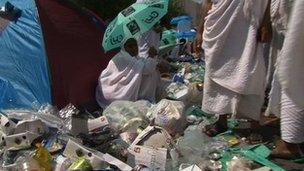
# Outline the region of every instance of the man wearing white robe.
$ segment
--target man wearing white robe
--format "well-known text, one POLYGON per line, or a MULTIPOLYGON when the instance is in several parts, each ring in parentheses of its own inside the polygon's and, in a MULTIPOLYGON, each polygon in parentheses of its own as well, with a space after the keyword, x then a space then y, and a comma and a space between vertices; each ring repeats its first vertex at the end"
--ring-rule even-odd
MULTIPOLYGON (((151 57, 149 52, 153 51, 152 55, 153 54, 157 55, 159 51, 160 42, 161 38, 162 28, 160 24, 156 24, 153 28, 148 31, 140 36, 138 40, 139 57, 147 59, 151 57)), ((139 95, 142 99, 147 99, 152 102, 155 102, 156 99, 151 97, 160 96, 162 96, 162 94, 164 90, 168 83, 165 82, 161 80, 160 74, 158 70, 155 70, 155 71, 145 75, 143 78, 143 83, 141 86, 141 90, 142 90, 139 95), (155 90, 156 91, 151 91, 151 89, 155 90)), ((152 2, 151 0, 137 0, 136 3, 147 3, 152 2)), ((159 60, 159 63, 162 63, 161 60, 159 60)))
POLYGON ((264 98, 266 75, 265 61, 263 57, 263 53, 262 44, 258 42, 259 30, 263 21, 265 12, 268 4, 268 0, 213 0, 212 9, 208 12, 208 16, 205 18, 205 22, 203 36, 203 49, 205 50, 206 72, 204 86, 204 95, 202 105, 202 109, 208 113, 221 115, 228 114, 233 114, 259 121, 261 109, 264 98))
MULTIPOLYGON (((159 27, 159 25, 157 25, 151 29, 143 34, 142 34, 138 40, 139 53, 139 57, 147 58, 149 57, 149 53, 148 52, 150 48, 154 48, 158 53, 159 50, 161 34, 161 30, 159 27)), ((147 3, 151 0, 137 0, 136 3, 147 3)))
POLYGON ((271 44, 271 48, 270 59, 268 69, 267 82, 272 84, 271 85, 271 90, 269 94, 269 99, 268 106, 266 111, 266 115, 275 114, 278 118, 280 115, 280 110, 281 88, 278 80, 277 71, 275 68, 278 56, 280 55, 280 52, 282 48, 285 36, 287 29, 288 21, 292 5, 294 0, 272 0, 271 3, 271 17, 273 29, 273 38, 271 44))
MULTIPOLYGON (((101 74, 98 81, 98 86, 96 90, 96 98, 100 106, 104 107, 108 105, 112 102, 116 100, 125 100, 134 101, 143 99, 148 100, 155 99, 155 94, 148 97, 141 97, 143 91, 148 91, 155 92, 156 87, 145 87, 143 90, 142 84, 144 83, 143 79, 146 75, 150 75, 151 73, 155 72, 157 64, 156 60, 152 58, 145 59, 137 57, 138 51, 137 43, 135 39, 128 39, 119 53, 114 56, 109 63, 107 67, 101 74)), ((156 80, 151 80, 147 79, 144 84, 155 84, 154 81, 156 80)))
POLYGON ((301 150, 300 144, 304 142, 304 76, 303 72, 304 60, 304 34, 303 30, 304 26, 304 0, 295 0, 290 18, 290 23, 288 24, 288 28, 282 50, 277 62, 277 72, 278 82, 281 88, 280 106, 281 120, 281 136, 283 141, 280 141, 276 146, 272 154, 275 157, 288 158, 288 159, 292 158, 301 157, 303 154, 303 146, 301 150))

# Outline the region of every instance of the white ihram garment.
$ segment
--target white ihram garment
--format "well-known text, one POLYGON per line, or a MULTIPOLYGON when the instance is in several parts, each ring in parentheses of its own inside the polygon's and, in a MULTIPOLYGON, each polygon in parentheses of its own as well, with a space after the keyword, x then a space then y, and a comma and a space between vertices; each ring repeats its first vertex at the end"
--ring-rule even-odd
POLYGON ((216 114, 227 114, 231 113, 241 115, 255 120, 259 120, 261 107, 263 103, 266 75, 266 71, 265 62, 263 57, 262 44, 257 42, 257 34, 267 6, 268 0, 219 0, 213 2, 213 7, 206 18, 203 36, 203 43, 206 59, 206 72, 204 86, 204 94, 202 107, 206 112, 216 114))
POLYGON ((269 94, 269 101, 267 109, 265 113, 267 115, 271 114, 275 114, 278 118, 280 115, 281 103, 280 105, 282 93, 280 84, 279 84, 276 67, 276 62, 281 51, 283 45, 284 39, 286 32, 288 23, 288 19, 290 15, 291 8, 294 0, 272 0, 271 3, 271 16, 273 31, 273 35, 271 44, 270 57, 268 68, 267 80, 268 84, 271 83, 271 90, 269 94))
POLYGON ((303 30, 304 26, 304 0, 297 0, 294 5, 284 43, 281 54, 278 59, 277 66, 278 79, 282 89, 281 112, 281 129, 282 139, 287 142, 292 143, 304 143, 304 76, 303 72, 304 60, 304 34, 303 30))
POLYGON ((149 57, 149 53, 148 52, 150 48, 150 47, 154 47, 157 51, 159 51, 160 41, 160 33, 158 33, 156 32, 152 29, 147 32, 146 31, 143 35, 142 34, 138 40, 139 53, 139 57, 147 58, 149 57))
MULTIPOLYGON (((145 73, 145 75, 142 82, 143 82, 141 87, 140 98, 143 99, 149 100, 151 102, 155 102, 156 90, 158 86, 157 85, 160 81, 160 75, 158 71, 154 69, 152 72, 145 73)), ((160 42, 160 33, 157 33, 152 29, 141 35, 141 36, 138 40, 139 57, 147 59, 149 59, 149 55, 148 50, 149 52, 150 47, 154 47, 157 51, 159 50, 160 42)), ((137 0, 136 3, 144 3, 149 2, 149 0, 137 0)))
MULTIPOLYGON (((107 67, 101 74, 98 81, 98 86, 96 90, 96 98, 100 106, 104 107, 108 105, 112 102, 116 100, 124 100, 135 101, 141 99, 139 96, 143 94, 141 89, 144 89, 144 91, 149 91, 142 86, 142 80, 146 74, 155 70, 156 61, 152 59, 145 59, 133 57, 123 50, 122 50, 116 55, 115 55, 109 63, 107 67)), ((154 91, 154 86, 150 86, 150 91, 154 91)), ((155 84, 153 79, 151 82, 146 84, 155 84)))

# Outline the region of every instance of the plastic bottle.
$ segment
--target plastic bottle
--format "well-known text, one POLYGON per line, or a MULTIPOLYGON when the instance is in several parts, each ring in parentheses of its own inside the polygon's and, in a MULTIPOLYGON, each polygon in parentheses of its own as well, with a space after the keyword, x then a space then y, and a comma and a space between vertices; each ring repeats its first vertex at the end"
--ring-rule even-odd
POLYGON ((43 147, 42 144, 38 143, 36 145, 37 149, 33 157, 40 165, 43 169, 43 171, 51 171, 52 165, 52 157, 48 150, 43 147))

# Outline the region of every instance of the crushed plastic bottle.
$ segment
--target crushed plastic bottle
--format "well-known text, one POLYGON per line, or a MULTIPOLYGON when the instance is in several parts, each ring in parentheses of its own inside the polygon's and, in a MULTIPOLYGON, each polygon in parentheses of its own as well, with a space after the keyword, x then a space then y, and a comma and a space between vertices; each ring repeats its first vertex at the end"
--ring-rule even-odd
POLYGON ((72 164, 68 169, 68 171, 77 170, 85 171, 89 171, 93 170, 92 166, 89 160, 83 157, 81 157, 79 158, 72 163, 72 164))
POLYGON ((52 156, 49 152, 49 151, 45 149, 42 145, 43 144, 38 143, 36 144, 35 144, 37 148, 33 157, 40 165, 43 169, 43 171, 51 171, 52 167, 52 156))

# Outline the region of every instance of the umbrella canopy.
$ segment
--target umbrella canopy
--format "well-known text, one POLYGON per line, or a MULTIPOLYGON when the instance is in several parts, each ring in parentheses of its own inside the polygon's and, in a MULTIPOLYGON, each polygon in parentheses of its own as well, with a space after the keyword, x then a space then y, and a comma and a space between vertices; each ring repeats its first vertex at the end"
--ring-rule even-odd
POLYGON ((110 23, 105 32, 102 44, 105 51, 108 51, 113 49, 120 48, 122 43, 127 39, 133 37, 137 37, 147 31, 151 29, 154 25, 158 23, 161 18, 167 13, 168 7, 168 0, 156 0, 146 3, 136 3, 127 8, 118 14, 118 16, 110 23))
POLYGON ((162 36, 161 43, 159 48, 161 49, 165 48, 169 46, 173 46, 178 44, 177 43, 176 31, 172 29, 170 30, 166 30, 162 32, 162 36))

